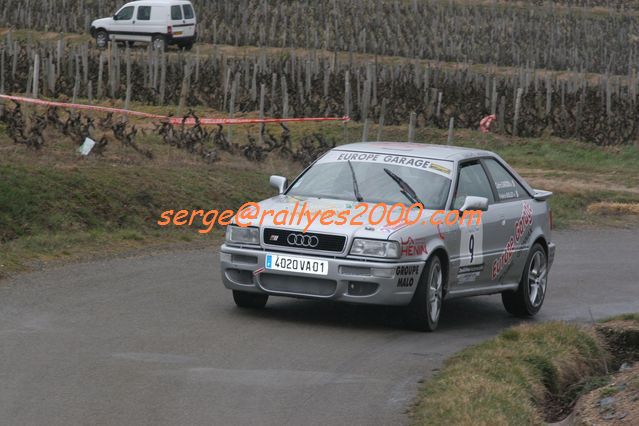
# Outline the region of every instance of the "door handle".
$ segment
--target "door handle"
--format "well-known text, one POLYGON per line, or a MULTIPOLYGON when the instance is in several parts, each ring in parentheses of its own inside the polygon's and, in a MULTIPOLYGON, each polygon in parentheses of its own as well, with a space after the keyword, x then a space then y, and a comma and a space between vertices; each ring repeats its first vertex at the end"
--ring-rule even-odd
POLYGON ((137 22, 135 21, 131 22, 134 24, 137 22))

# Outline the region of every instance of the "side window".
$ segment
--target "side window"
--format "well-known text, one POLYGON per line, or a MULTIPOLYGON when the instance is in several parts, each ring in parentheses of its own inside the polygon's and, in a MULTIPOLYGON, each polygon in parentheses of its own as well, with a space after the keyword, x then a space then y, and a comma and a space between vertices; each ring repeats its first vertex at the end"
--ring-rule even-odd
POLYGON ((171 19, 174 20, 181 20, 183 19, 182 14, 182 10, 181 6, 177 5, 173 5, 172 7, 171 5, 171 19))
POLYGON ((486 159, 484 162, 492 179, 496 189, 499 201, 510 201, 530 198, 525 190, 505 168, 494 159, 486 159))
POLYGON ((184 18, 187 19, 193 19, 194 17, 194 12, 192 6, 188 4, 184 5, 183 6, 184 14, 184 18))
POLYGON ((142 21, 146 21, 150 20, 151 16, 151 6, 139 6, 138 8, 137 19, 142 21))
POLYGON ((494 203, 494 197, 490 183, 483 168, 480 163, 471 163, 462 166, 459 173, 459 177, 457 185, 457 189, 455 195, 452 208, 457 209, 461 208, 467 196, 475 196, 488 198, 489 204, 494 203))
POLYGON ((120 21, 131 20, 133 17, 134 10, 134 6, 127 6, 122 9, 116 14, 115 19, 116 20, 120 21))

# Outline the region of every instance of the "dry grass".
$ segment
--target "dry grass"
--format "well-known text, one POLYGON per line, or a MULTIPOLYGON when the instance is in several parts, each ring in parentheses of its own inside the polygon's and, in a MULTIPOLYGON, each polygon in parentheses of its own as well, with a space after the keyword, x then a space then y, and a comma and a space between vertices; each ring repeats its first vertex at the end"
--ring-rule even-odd
POLYGON ((629 313, 627 314, 623 314, 616 316, 611 317, 606 319, 601 322, 603 323, 608 323, 620 321, 635 322, 638 326, 639 324, 639 313, 629 313))
POLYGON ((589 214, 612 215, 639 215, 639 203, 627 203, 605 202, 597 202, 599 203, 594 203, 588 206, 587 211, 589 214))

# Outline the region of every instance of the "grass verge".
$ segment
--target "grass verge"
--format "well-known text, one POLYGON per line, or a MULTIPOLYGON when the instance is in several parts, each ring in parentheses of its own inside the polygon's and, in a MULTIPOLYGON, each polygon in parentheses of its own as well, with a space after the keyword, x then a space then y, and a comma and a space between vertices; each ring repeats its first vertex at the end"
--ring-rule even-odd
POLYGON ((615 316, 603 320, 600 322, 604 324, 608 323, 620 321, 627 321, 636 323, 637 326, 639 326, 639 313, 626 313, 628 314, 623 314, 615 316))
POLYGON ((271 192, 268 186, 268 175, 262 171, 221 165, 212 168, 201 165, 192 165, 188 167, 150 164, 130 166, 105 162, 84 162, 73 165, 52 165, 35 163, 28 164, 0 164, 0 276, 26 269, 35 262, 44 262, 54 259, 76 259, 95 254, 109 254, 113 252, 175 242, 210 241, 220 235, 221 229, 216 229, 210 234, 199 234, 195 228, 159 227, 156 222, 164 210, 218 209, 237 208, 246 201, 264 198, 271 192))
POLYGON ((537 325, 523 325, 508 329, 495 338, 462 351, 447 361, 444 368, 421 389, 416 403, 411 412, 413 424, 471 424, 476 425, 543 424, 546 419, 542 406, 568 393, 579 394, 578 389, 589 389, 601 383, 596 380, 605 372, 609 356, 603 344, 592 330, 561 322, 550 322, 537 325))

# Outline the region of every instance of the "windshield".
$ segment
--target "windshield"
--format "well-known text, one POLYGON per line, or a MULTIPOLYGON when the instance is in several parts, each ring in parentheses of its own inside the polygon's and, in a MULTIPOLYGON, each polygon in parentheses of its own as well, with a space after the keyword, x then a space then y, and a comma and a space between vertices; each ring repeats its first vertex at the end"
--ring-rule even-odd
POLYGON ((334 150, 323 157, 304 173, 286 193, 291 196, 338 199, 353 201, 357 201, 353 183, 353 173, 357 181, 357 186, 364 202, 393 204, 400 203, 408 205, 413 203, 401 192, 402 188, 398 184, 384 169, 388 169, 408 184, 416 193, 426 209, 444 209, 451 184, 452 162, 427 159, 409 156, 342 151, 334 150))

